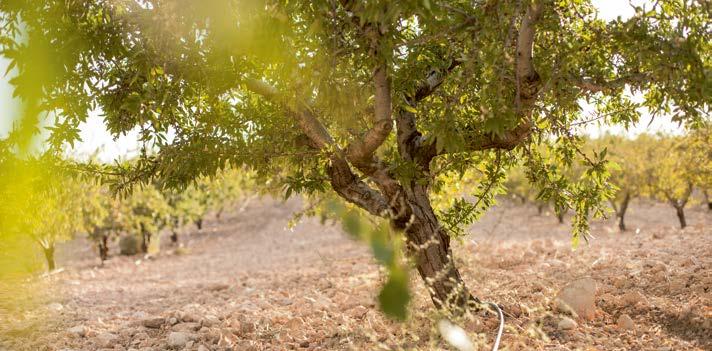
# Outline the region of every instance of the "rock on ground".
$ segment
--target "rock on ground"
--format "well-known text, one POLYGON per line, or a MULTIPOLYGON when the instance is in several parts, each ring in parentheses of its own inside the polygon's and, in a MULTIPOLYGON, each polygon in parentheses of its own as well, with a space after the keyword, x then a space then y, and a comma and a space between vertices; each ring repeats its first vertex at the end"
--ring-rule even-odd
POLYGON ((582 278, 574 281, 564 287, 559 293, 557 299, 557 308, 561 311, 566 312, 570 309, 583 319, 591 320, 595 317, 596 307, 595 300, 597 288, 597 282, 591 278, 582 278))
POLYGON ((191 339, 190 335, 182 332, 171 332, 167 338, 167 344, 169 348, 173 349, 182 350, 191 339))
POLYGON ((627 314, 621 314, 617 320, 617 323, 618 327, 624 330, 633 330, 635 327, 634 322, 631 317, 627 314))
POLYGON ((560 330, 570 330, 575 329, 578 325, 573 319, 566 317, 565 317, 561 319, 557 325, 560 330))

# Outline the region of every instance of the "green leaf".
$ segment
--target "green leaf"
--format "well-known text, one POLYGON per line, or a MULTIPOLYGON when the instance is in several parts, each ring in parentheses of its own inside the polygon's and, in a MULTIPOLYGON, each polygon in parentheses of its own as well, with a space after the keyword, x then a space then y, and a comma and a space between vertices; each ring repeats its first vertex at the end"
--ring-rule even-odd
POLYGON ((402 321, 407 318, 407 306, 411 298, 408 285, 407 273, 397 267, 392 267, 390 273, 389 278, 387 282, 381 290, 378 297, 380 309, 387 315, 397 320, 402 321))

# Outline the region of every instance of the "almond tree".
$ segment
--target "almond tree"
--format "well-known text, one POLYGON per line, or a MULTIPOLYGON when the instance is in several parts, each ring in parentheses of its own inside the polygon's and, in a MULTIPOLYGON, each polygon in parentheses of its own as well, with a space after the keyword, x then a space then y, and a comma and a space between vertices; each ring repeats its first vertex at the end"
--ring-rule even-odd
POLYGON ((645 134, 643 134, 634 139, 613 135, 606 135, 597 140, 593 141, 593 146, 601 149, 607 148, 610 160, 618 165, 612 169, 610 181, 618 188, 615 196, 609 200, 619 222, 619 230, 626 231, 625 218, 631 200, 645 194, 647 173, 654 167, 655 159, 649 147, 657 141, 645 134))
POLYGON ((694 166, 691 165, 687 156, 689 151, 684 139, 680 137, 665 137, 659 136, 656 141, 651 147, 650 151, 655 160, 650 166, 648 174, 648 180, 650 189, 650 193, 652 197, 668 203, 675 209, 679 222, 681 228, 685 228, 687 224, 684 210, 691 198, 694 186, 695 174, 694 166))
MULTIPOLYGON (((637 121, 640 106, 694 127, 710 110, 710 10, 704 1, 662 0, 647 8, 636 8, 633 17, 605 22, 587 0, 401 1, 332 0, 298 1, 211 0, 207 2, 110 0, 82 1, 48 0, 37 2, 1 2, 2 53, 19 72, 13 79, 16 94, 27 101, 28 112, 20 130, 30 130, 40 111, 54 111, 56 122, 48 143, 56 147, 78 139, 78 126, 91 108, 101 109, 107 129, 116 136, 137 129, 145 148, 139 163, 120 169, 119 185, 152 180, 166 187, 177 187, 227 166, 253 168, 261 181, 314 196, 335 194, 351 206, 388 223, 406 243, 405 250, 438 307, 466 307, 476 300, 468 290, 452 256, 450 236, 459 235, 486 210, 512 165, 522 162, 537 187, 561 209, 572 208, 574 240, 586 236, 589 216, 602 214, 601 204, 610 194, 602 154, 581 156, 581 142, 571 126, 581 115, 580 101, 585 98, 604 114, 601 122, 626 124, 637 121), (472 194, 476 201, 454 200, 450 209, 436 214, 430 200, 437 171, 462 171, 476 169, 484 179, 472 194), (570 182, 558 172, 583 159, 588 165, 580 182, 570 182), (642 92, 643 102, 637 103, 629 99, 628 91, 642 92), (552 153, 541 154, 535 145, 550 144, 552 153)), ((382 306, 407 300, 391 298, 407 291, 402 272, 394 270, 381 295, 382 306)), ((389 268, 397 267, 391 255, 382 256, 383 236, 369 235, 374 251, 389 268)), ((362 230, 350 221, 348 228, 362 230)))

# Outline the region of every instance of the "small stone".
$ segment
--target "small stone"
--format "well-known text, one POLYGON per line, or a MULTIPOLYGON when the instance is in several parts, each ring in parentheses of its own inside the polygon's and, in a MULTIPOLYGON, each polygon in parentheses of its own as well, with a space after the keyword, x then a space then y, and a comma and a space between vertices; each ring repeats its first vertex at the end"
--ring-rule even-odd
POLYGON ((214 292, 221 291, 225 290, 229 288, 229 285, 225 284, 217 283, 216 284, 212 284, 206 287, 206 290, 214 292))
POLYGON ((627 314, 623 314, 617 319, 617 323, 618 327, 624 330, 633 330, 635 327, 634 323, 631 317, 627 314))
POLYGON ((169 323, 172 327, 172 325, 176 325, 178 323, 178 319, 174 317, 170 317, 168 320, 168 325, 169 323))
POLYGON ((203 326, 212 327, 220 324, 220 321, 218 317, 213 315, 207 315, 201 322, 201 323, 203 326))
POLYGON ((85 337, 87 333, 87 331, 86 327, 80 325, 68 329, 68 332, 73 335, 80 337, 85 337))
POLYGON ((200 330, 202 326, 201 325, 200 323, 190 322, 186 323, 180 323, 175 325, 171 327, 172 330, 178 332, 192 332, 200 330))
POLYGON ((201 344, 200 346, 199 344, 197 351, 210 351, 207 347, 201 344))
POLYGON ((154 318, 149 318, 145 319, 142 321, 142 325, 147 328, 152 328, 157 329, 161 327, 164 323, 166 319, 159 317, 152 317, 154 318))
POLYGON ((103 332, 98 334, 96 338, 99 345, 99 346, 107 348, 113 347, 118 341, 119 337, 116 335, 112 333, 107 332, 103 332))
POLYGON ((367 307, 361 306, 357 306, 347 311, 348 315, 355 319, 361 319, 365 316, 368 311, 367 307))
POLYGON ((189 338, 188 334, 180 332, 171 332, 167 338, 167 343, 169 348, 179 350, 184 348, 188 342, 190 338, 189 338))
POLYGON ((590 278, 585 278, 583 279, 576 280, 567 285, 559 292, 557 302, 557 307, 560 311, 567 312, 571 310, 576 313, 579 317, 590 320, 594 318, 596 310, 595 298, 597 290, 597 286, 596 281, 590 278))
POLYGON ((299 345, 300 347, 305 348, 309 347, 310 343, 309 341, 302 341, 299 345))
POLYGON ((566 317, 565 317, 561 319, 557 325, 558 329, 563 330, 571 330, 575 329, 578 325, 577 324, 573 319, 566 317))
POLYGON ((241 334, 243 335, 248 334, 254 331, 255 329, 255 328, 254 324, 250 323, 241 323, 241 334))
POLYGON ((622 296, 620 300, 621 303, 626 306, 634 306, 640 303, 644 303, 646 300, 644 296, 638 291, 629 291, 622 296))
POLYGON ((56 312, 62 311, 64 308, 64 306, 62 304, 58 303, 54 302, 56 303, 52 303, 47 306, 48 308, 49 309, 56 312))

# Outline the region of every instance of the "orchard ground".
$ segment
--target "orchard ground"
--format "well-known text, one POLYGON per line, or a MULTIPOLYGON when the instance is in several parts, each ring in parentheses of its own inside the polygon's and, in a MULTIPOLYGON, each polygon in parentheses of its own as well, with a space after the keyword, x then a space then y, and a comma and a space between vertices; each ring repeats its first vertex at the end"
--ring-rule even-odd
MULTIPOLYGON (((374 300, 385 278, 366 247, 348 238, 336 224, 321 225, 316 219, 307 219, 291 230, 285 228, 292 212, 299 209, 299 203, 265 199, 253 202, 245 211, 207 222, 203 231, 181 236, 186 250, 171 250, 166 236, 163 251, 154 258, 113 256, 102 268, 87 243, 75 242, 61 248, 59 263, 64 270, 32 283, 44 287, 35 302, 41 306, 29 311, 0 313, 0 350, 168 350, 275 350, 294 349, 317 350, 450 350, 436 331, 438 317, 419 279, 413 274, 411 316, 406 323, 391 322, 379 312, 374 300)), ((535 206, 503 202, 470 229, 471 234, 454 246, 459 265, 470 290, 482 299, 499 303, 508 315, 501 350, 712 350, 712 213, 698 204, 687 209, 689 227, 680 231, 673 207, 646 201, 634 201, 627 216, 628 232, 619 233, 615 219, 592 222, 593 239, 572 251, 569 224, 559 225, 553 212, 538 216, 535 206), (592 320, 575 319, 573 324, 554 308, 557 292, 575 279, 590 277, 596 282, 596 310, 592 320), (633 324, 618 321, 629 315, 633 324)), ((458 322, 482 349, 490 348, 498 321, 492 313, 482 313, 458 322)))

